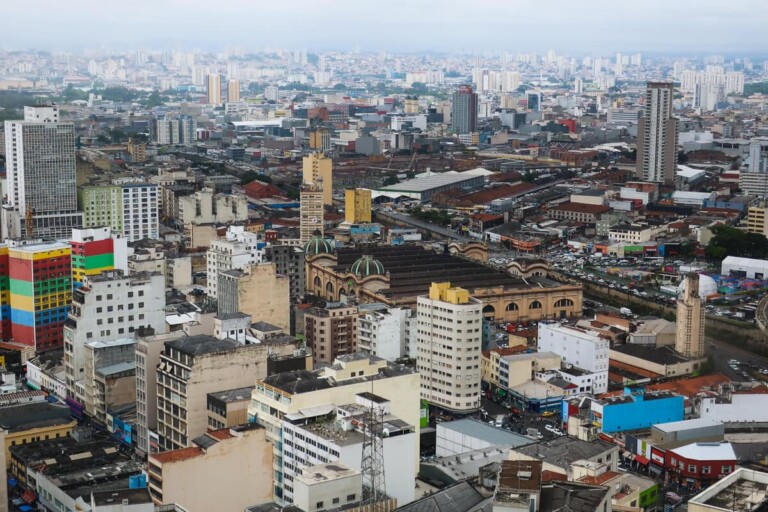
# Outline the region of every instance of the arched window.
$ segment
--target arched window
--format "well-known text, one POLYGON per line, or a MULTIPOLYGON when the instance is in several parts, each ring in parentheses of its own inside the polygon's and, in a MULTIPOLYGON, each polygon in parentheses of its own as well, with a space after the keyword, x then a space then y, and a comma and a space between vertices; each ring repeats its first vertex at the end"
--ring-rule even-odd
POLYGON ((330 281, 326 286, 326 292, 329 297, 333 297, 334 289, 334 287, 332 283, 330 281))
POLYGON ((495 315, 495 308, 491 305, 486 305, 485 307, 484 305, 482 312, 485 318, 493 318, 495 315))
POLYGON ((542 309, 542 304, 538 300, 534 300, 529 306, 529 309, 542 309))
POLYGON ((505 309, 507 311, 517 311, 519 310, 519 306, 516 303, 512 302, 507 305, 505 309))
POLYGON ((319 276, 315 276, 314 281, 314 288, 319 291, 322 287, 322 283, 320 278, 319 276))
POLYGON ((557 301, 556 301, 554 305, 555 308, 572 307, 574 304, 573 300, 569 299, 561 299, 557 301))

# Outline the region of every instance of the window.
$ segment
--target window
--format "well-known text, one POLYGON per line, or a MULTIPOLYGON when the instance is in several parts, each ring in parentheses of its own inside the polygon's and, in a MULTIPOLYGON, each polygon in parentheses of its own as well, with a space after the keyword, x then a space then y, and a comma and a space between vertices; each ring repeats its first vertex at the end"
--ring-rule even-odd
POLYGON ((710 474, 711 472, 711 466, 702 466, 702 474, 710 474))
POLYGON ((322 503, 324 502, 320 501, 316 503, 316 508, 318 509, 322 509, 324 504, 322 503))
POLYGON ((340 502, 340 498, 336 497, 334 499, 333 497, 332 503, 334 504, 338 504, 340 502))
POLYGON ((347 496, 347 501, 354 501, 356 497, 356 495, 354 494, 350 494, 348 495, 347 496))
POLYGON ((697 468, 696 467, 695 465, 691 464, 689 464, 688 467, 688 472, 692 473, 696 473, 697 468))
POLYGON ((542 309, 542 303, 536 300, 537 301, 530 302, 532 303, 529 305, 529 309, 542 309))

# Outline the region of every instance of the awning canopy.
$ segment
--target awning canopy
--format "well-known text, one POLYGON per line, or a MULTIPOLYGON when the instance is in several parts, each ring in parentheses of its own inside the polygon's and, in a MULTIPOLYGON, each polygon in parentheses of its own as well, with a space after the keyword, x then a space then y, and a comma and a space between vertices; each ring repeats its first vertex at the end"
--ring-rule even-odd
POLYGON ((646 465, 649 463, 649 459, 641 455, 636 455, 634 458, 634 460, 644 465, 646 465))
POLYGON ((663 471, 664 470, 660 467, 654 464, 652 464, 649 466, 649 470, 653 473, 657 475, 661 474, 663 471))

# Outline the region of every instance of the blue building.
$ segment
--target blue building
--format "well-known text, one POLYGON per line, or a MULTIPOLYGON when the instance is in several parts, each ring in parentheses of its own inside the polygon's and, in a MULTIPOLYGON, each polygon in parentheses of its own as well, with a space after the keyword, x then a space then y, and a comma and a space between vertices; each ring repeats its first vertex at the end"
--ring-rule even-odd
POLYGON ((684 420, 684 397, 667 391, 647 391, 643 388, 635 388, 625 387, 623 395, 612 397, 598 401, 592 401, 590 414, 593 425, 600 427, 603 433, 611 433, 648 428, 656 424, 678 421, 684 420))

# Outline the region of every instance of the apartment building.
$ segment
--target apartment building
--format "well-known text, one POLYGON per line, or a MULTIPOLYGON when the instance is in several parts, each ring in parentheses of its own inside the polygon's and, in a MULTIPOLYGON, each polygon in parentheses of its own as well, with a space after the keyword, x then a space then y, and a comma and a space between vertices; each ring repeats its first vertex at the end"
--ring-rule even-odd
POLYGON ((407 320, 413 316, 414 311, 409 308, 402 308, 393 307, 380 310, 373 310, 362 313, 357 319, 357 349, 371 355, 392 361, 408 355, 409 332, 407 328, 408 324, 407 320))
POLYGON ((304 311, 304 333, 307 346, 312 350, 315 361, 322 363, 331 363, 339 356, 353 353, 357 351, 357 323, 358 307, 335 303, 322 308, 315 307, 304 311))
POLYGON ((135 331, 142 329, 151 329, 156 333, 165 332, 165 285, 163 276, 159 274, 133 274, 127 277, 122 271, 113 270, 93 276, 84 276, 82 286, 74 291, 68 318, 64 326, 64 357, 68 396, 74 398, 76 382, 84 379, 84 345, 92 341, 107 342, 124 338, 132 338, 135 331))
POLYGON ((157 390, 157 431, 161 450, 172 450, 189 446, 192 439, 205 433, 208 425, 207 397, 209 393, 252 385, 257 379, 267 378, 267 360, 270 355, 291 355, 296 348, 295 343, 284 341, 270 341, 259 344, 244 345, 232 339, 220 340, 207 334, 183 337, 165 342, 156 374, 157 390))
POLYGON ((215 300, 218 296, 218 278, 219 272, 234 269, 241 269, 248 265, 260 263, 263 261, 264 253, 260 248, 264 243, 260 243, 257 234, 246 232, 244 226, 229 226, 224 239, 215 240, 211 242, 210 247, 206 254, 207 274, 207 295, 215 300))
POLYGON ((428 296, 419 296, 417 300, 417 369, 422 376, 421 389, 421 398, 431 404, 454 412, 465 413, 477 410, 480 406, 481 358, 483 306, 481 301, 469 296, 469 292, 463 288, 451 287, 450 283, 432 283, 428 296))
POLYGON ((81 187, 78 192, 80 207, 83 211, 83 227, 90 227, 108 226, 116 233, 120 234, 129 241, 133 242, 145 239, 159 239, 159 188, 155 184, 143 182, 129 182, 120 184, 81 187))
POLYGON ((557 323, 547 323, 541 322, 538 327, 538 351, 547 351, 556 354, 562 358, 562 362, 565 368, 575 367, 595 374, 592 380, 590 392, 594 394, 605 393, 608 388, 608 374, 610 341, 602 337, 597 333, 570 326, 564 326, 557 323))
POLYGON ((266 321, 286 331, 290 329, 290 281, 288 277, 278 274, 274 262, 246 266, 242 269, 235 269, 219 272, 218 311, 219 316, 240 313, 248 314, 255 321, 266 321))

